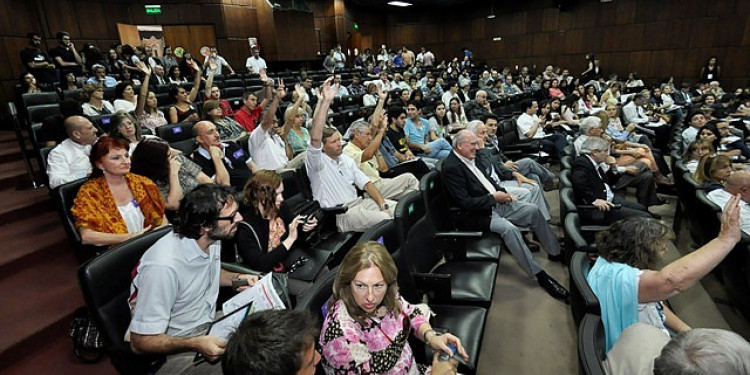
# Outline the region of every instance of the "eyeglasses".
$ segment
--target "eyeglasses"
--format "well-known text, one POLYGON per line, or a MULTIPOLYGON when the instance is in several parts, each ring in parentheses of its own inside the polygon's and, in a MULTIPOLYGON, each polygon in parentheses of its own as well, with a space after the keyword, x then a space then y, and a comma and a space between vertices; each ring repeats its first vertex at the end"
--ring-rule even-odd
POLYGON ((296 260, 295 260, 289 268, 288 273, 292 273, 296 271, 299 268, 305 265, 309 260, 309 259, 303 256, 301 256, 296 260))
POLYGON ((387 290, 388 286, 386 283, 381 283, 374 285, 371 287, 365 284, 355 283, 357 282, 352 282, 352 289, 356 294, 363 295, 367 295, 370 290, 371 290, 373 294, 378 295, 383 294, 387 290))
POLYGON ((238 212, 239 211, 235 211, 235 212, 228 216, 220 217, 216 217, 217 222, 218 221, 222 221, 225 220, 230 222, 234 222, 235 219, 238 212))

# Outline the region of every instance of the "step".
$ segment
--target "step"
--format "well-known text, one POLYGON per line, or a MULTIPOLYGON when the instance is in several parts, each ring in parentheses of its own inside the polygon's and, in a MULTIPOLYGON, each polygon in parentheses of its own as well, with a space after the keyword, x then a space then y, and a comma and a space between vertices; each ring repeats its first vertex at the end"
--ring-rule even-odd
MULTIPOLYGON (((27 172, 26 162, 22 160, 9 161, 0 165, 0 189, 13 188, 27 184, 29 179, 27 172)), ((36 163, 32 163, 32 167, 36 167, 36 163)))
POLYGON ((75 309, 84 305, 77 281, 77 262, 72 253, 65 252, 52 255, 47 259, 12 275, 5 276, 0 281, 0 321, 5 322, 0 340, 0 370, 14 362, 19 357, 31 352, 45 344, 51 334, 67 327, 75 309))
POLYGON ((0 224, 0 238, 3 242, 3 250, 0 254, 0 275, 7 275, 33 266, 37 263, 46 261, 50 256, 60 252, 72 252, 65 232, 60 221, 59 216, 56 212, 50 211, 31 217, 6 223, 0 224))
POLYGON ((15 363, 11 364, 7 369, 3 370, 4 375, 72 374, 79 375, 116 375, 117 372, 106 355, 100 362, 93 364, 85 364, 76 359, 73 353, 71 341, 67 335, 67 327, 61 327, 50 331, 47 340, 44 344, 33 351, 23 356, 14 359, 15 363))
POLYGON ((53 203, 47 188, 40 188, 33 190, 8 189, 0 190, 0 223, 6 223, 25 218, 32 217, 41 213, 54 211, 55 207, 53 203))
POLYGON ((22 154, 20 150, 19 145, 15 142, 7 142, 2 144, 0 148, 0 164, 14 161, 18 160, 22 160, 22 154))

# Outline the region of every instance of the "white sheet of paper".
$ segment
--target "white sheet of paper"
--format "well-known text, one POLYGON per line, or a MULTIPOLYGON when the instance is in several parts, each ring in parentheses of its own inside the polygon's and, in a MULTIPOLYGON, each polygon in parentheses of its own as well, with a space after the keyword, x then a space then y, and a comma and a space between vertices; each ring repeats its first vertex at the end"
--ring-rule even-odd
POLYGON ((248 314, 248 310, 250 306, 242 308, 246 311, 238 311, 227 317, 213 323, 210 328, 207 334, 208 335, 227 341, 232 333, 235 332, 244 319, 248 314))
POLYGON ((261 311, 269 309, 282 309, 286 308, 283 302, 275 291, 272 281, 272 274, 269 273, 258 281, 252 288, 247 289, 225 302, 222 306, 223 312, 231 312, 245 305, 253 300, 253 304, 249 315, 256 311, 261 311))

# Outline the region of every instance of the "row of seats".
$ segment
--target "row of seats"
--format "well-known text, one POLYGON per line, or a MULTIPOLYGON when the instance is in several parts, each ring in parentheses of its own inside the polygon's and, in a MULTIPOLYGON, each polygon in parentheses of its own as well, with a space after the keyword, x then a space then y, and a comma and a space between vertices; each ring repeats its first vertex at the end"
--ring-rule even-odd
MULTIPOLYGON (((337 267, 347 250, 357 241, 378 240, 386 246, 398 264, 400 293, 409 301, 416 303, 427 297, 431 308, 437 315, 431 320, 434 328, 447 330, 460 337, 469 355, 472 366, 458 369, 463 373, 474 373, 481 348, 484 327, 491 302, 497 273, 497 263, 502 252, 502 242, 497 235, 490 233, 456 231, 450 219, 451 213, 445 204, 439 173, 433 170, 422 179, 419 191, 411 193, 402 199, 395 208, 395 219, 383 221, 360 236, 350 233, 341 233, 325 228, 316 248, 331 252, 328 265, 332 268, 327 276, 317 281, 297 303, 296 309, 307 309, 315 313, 322 319, 322 306, 331 297, 333 281, 338 271, 337 267)), ((165 226, 105 251, 97 257, 85 262, 79 270, 79 278, 86 302, 96 322, 102 329, 114 366, 121 371, 135 367, 152 368, 160 358, 135 356, 122 340, 122 334, 127 328, 130 316, 126 301, 130 283, 130 272, 144 252, 170 229, 165 226)), ((285 186, 285 203, 297 208, 310 201, 309 183, 304 170, 288 171, 282 174, 285 186)), ((74 231, 69 214, 69 206, 83 180, 63 185, 56 189, 68 229, 74 231)), ((223 243, 223 267, 236 267, 236 252, 232 251, 232 244, 223 243)), ((420 342, 413 342, 418 360, 427 364, 430 358, 420 342)))

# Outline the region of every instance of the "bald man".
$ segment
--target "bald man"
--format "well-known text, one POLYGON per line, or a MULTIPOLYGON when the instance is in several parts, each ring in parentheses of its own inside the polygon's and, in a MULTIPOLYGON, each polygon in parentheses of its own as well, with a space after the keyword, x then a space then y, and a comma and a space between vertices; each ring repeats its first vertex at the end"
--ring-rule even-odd
POLYGON ((211 121, 200 121, 193 126, 193 136, 200 147, 192 153, 191 158, 195 163, 199 165, 204 173, 209 176, 218 184, 224 185, 228 182, 231 186, 242 188, 246 182, 257 169, 247 152, 234 142, 221 142, 216 126, 211 121))
POLYGON ((479 90, 475 95, 475 99, 469 101, 464 104, 464 107, 466 115, 469 120, 481 120, 485 116, 491 113, 491 108, 490 103, 487 99, 487 92, 483 90, 479 90))
POLYGON ((50 189, 66 183, 88 176, 92 168, 89 159, 90 152, 92 144, 97 140, 97 129, 86 117, 80 116, 72 116, 63 121, 68 138, 62 142, 49 153, 47 164, 47 171, 50 189))
POLYGON ((734 172, 728 178, 724 189, 717 189, 708 193, 707 196, 711 201, 723 208, 732 196, 738 195, 741 197, 740 206, 740 214, 741 228, 744 233, 750 235, 750 206, 747 205, 750 200, 750 171, 743 170, 734 172))

